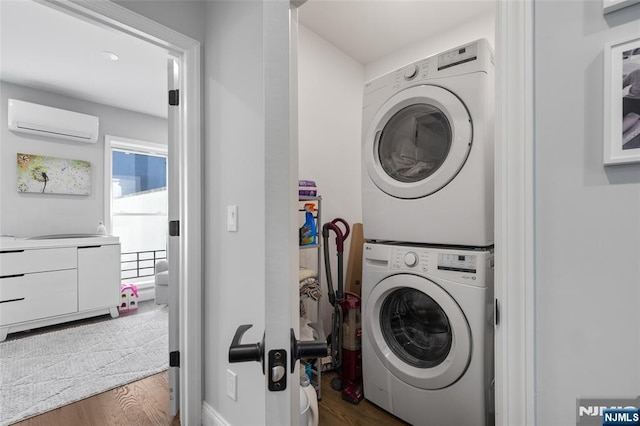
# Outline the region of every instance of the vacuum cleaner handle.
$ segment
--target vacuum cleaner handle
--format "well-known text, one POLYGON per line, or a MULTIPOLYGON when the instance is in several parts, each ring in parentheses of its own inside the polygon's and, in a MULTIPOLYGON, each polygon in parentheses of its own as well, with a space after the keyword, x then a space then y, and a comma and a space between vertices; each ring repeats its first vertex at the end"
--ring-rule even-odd
POLYGON ((324 224, 322 228, 323 244, 327 285, 328 291, 329 301, 332 306, 336 306, 336 294, 333 285, 330 260, 329 253, 329 244, 330 230, 336 231, 336 241, 338 241, 341 231, 334 223, 329 222, 324 224))
MULTIPOLYGON (((337 226, 337 223, 341 223, 344 227, 345 228, 345 232, 343 233, 340 229, 340 235, 343 243, 348 237, 350 233, 350 229, 349 225, 347 221, 341 218, 335 218, 331 223, 337 226)), ((344 250, 340 250, 338 251, 342 251, 344 250)))
POLYGON ((344 243, 350 232, 350 228, 347 222, 341 218, 337 218, 329 222, 325 223, 322 228, 322 235, 324 243, 324 248, 325 266, 327 278, 327 284, 329 296, 329 300, 332 306, 335 306, 337 300, 342 300, 343 296, 342 273, 343 275, 343 261, 344 243), (329 258, 329 253, 328 242, 331 229, 336 233, 336 241, 338 260, 338 288, 336 293, 334 289, 331 274, 331 270, 329 258), (345 229, 343 234, 342 229, 336 224, 341 223, 345 229))
POLYGON ((323 227, 323 238, 328 239, 329 235, 329 230, 333 230, 336 234, 337 253, 344 253, 344 242, 350 233, 350 228, 348 224, 343 218, 337 218, 332 221, 325 223, 323 227), (336 223, 342 223, 345 229, 344 233, 336 223))

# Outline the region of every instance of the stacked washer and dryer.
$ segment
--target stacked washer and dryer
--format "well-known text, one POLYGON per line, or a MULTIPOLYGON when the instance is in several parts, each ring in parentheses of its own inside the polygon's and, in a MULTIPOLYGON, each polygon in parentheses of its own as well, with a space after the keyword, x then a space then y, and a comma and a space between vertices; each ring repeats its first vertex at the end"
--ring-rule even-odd
POLYGON ((363 334, 362 338, 364 394, 367 399, 398 417, 414 425, 486 425, 494 423, 493 370, 493 177, 494 56, 488 41, 481 39, 417 62, 367 83, 364 90, 363 123, 363 227, 366 241, 363 258, 362 307, 363 334))

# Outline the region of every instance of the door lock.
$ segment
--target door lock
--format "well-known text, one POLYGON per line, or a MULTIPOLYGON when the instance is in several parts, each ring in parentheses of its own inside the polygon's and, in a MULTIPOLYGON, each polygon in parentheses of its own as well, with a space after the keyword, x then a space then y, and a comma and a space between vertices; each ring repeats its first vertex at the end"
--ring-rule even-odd
POLYGON ((269 351, 269 356, 268 363, 270 374, 268 384, 268 389, 271 391, 284 391, 287 386, 287 370, 286 372, 287 354, 285 349, 277 349, 269 351))
MULTIPOLYGON (((264 336, 261 342, 246 344, 240 343, 245 332, 251 328, 252 324, 246 324, 238 327, 232 341, 228 355, 228 359, 230 363, 236 363, 252 361, 261 362, 263 374, 265 373, 264 358, 265 353, 264 336)), ((271 391, 284 391, 287 387, 287 367, 288 357, 286 349, 275 349, 269 351, 267 371, 268 371, 268 389, 271 391)), ((290 331, 290 363, 291 373, 293 373, 295 368, 295 364, 298 359, 311 358, 317 358, 326 356, 328 351, 326 342, 322 341, 297 341, 293 328, 290 331)))

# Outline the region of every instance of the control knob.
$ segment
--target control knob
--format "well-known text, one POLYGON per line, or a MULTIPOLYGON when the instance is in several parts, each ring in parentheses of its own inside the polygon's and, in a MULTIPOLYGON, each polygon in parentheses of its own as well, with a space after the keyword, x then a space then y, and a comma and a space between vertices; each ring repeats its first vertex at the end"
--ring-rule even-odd
POLYGON ((419 260, 417 254, 414 252, 407 252, 404 257, 404 261, 407 266, 409 267, 413 267, 417 265, 419 260))
POLYGON ((403 70, 403 73, 405 80, 410 80, 416 77, 418 73, 419 69, 417 65, 408 65, 410 66, 406 66, 403 70))

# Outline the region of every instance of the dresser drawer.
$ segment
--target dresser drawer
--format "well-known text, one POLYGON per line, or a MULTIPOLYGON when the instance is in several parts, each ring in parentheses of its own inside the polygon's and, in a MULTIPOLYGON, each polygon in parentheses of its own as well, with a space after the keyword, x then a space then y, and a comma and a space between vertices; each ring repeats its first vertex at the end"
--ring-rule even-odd
POLYGON ((75 269, 68 270, 28 274, 23 276, 0 279, 0 326, 76 312, 77 308, 77 273, 75 269))
POLYGON ((77 248, 73 247, 67 247, 65 248, 35 249, 0 252, 0 276, 4 276, 29 273, 34 272, 43 272, 77 268, 77 248))

